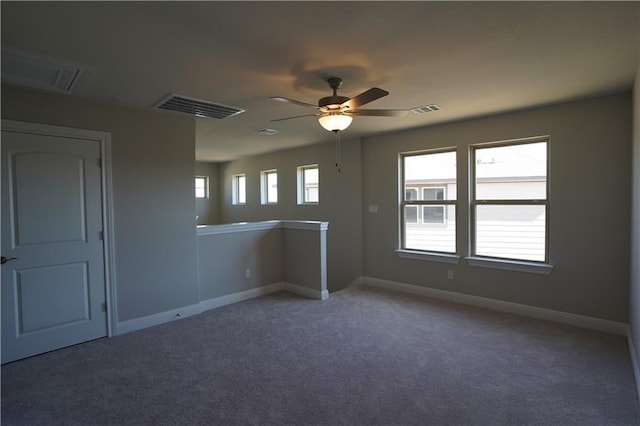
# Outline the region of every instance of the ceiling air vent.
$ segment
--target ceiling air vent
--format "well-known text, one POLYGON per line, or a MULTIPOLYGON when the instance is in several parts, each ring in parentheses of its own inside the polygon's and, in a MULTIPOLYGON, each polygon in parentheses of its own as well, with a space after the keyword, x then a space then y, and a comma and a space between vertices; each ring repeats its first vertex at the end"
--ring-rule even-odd
POLYGON ((2 50, 1 62, 2 82, 7 84, 44 90, 69 93, 76 93, 84 87, 91 73, 88 68, 44 57, 29 53, 10 50, 2 50))
POLYGON ((428 105, 417 107, 411 109, 412 112, 418 114, 423 114, 423 113, 439 111, 441 108, 438 106, 434 104, 429 104, 431 105, 428 105))
POLYGON ((178 95, 171 93, 157 104, 153 107, 160 109, 184 113, 201 117, 206 117, 220 119, 226 118, 235 115, 239 114, 245 111, 244 109, 213 103, 209 101, 178 95))
POLYGON ((270 136, 275 134, 279 133, 277 130, 268 128, 265 128, 257 130, 257 134, 258 133, 270 136))

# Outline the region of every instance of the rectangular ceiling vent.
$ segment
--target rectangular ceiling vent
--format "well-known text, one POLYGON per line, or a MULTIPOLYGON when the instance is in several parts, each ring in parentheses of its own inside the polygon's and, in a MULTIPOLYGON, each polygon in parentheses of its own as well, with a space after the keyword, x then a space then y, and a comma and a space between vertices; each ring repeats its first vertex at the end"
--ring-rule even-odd
POLYGON ((245 111, 244 109, 214 103, 209 101, 178 95, 171 93, 154 106, 159 109, 174 111, 202 117, 221 119, 233 116, 241 113, 245 111))
POLYGON ((412 112, 418 114, 423 114, 423 113, 439 111, 441 108, 438 106, 434 104, 429 104, 431 105, 428 105, 417 107, 411 109, 412 112))
POLYGON ((76 93, 85 86, 91 74, 91 70, 85 67, 63 62, 29 53, 9 50, 2 50, 1 57, 2 82, 6 84, 37 89, 69 93, 76 93))
POLYGON ((279 133, 277 130, 268 128, 265 128, 257 130, 257 134, 258 133, 270 136, 279 133))

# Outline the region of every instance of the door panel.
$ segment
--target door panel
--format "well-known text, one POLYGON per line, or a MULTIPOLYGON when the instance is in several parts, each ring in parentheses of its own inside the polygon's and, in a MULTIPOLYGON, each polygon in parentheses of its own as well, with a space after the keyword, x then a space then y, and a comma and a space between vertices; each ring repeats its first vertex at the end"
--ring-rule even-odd
POLYGON ((2 255, 17 259, 2 265, 2 362, 7 362, 101 337, 107 335, 107 317, 103 308, 106 298, 103 242, 101 238, 102 224, 102 187, 100 163, 100 141, 8 131, 3 129, 1 158, 2 170, 2 255))
POLYGON ((29 152, 12 155, 12 171, 9 175, 9 185, 14 188, 14 206, 12 220, 15 247, 21 244, 38 244, 67 241, 86 241, 85 221, 84 178, 84 159, 80 156, 63 153, 29 152), (55 202, 55 200, 65 200, 65 204, 55 202), (48 220, 42 220, 44 210, 48 220), (47 183, 56 182, 54 186, 47 183), (49 225, 55 222, 55 226, 49 225))
POLYGON ((16 279, 14 283, 15 301, 17 312, 17 336, 37 331, 41 331, 68 324, 91 320, 89 316, 90 309, 87 262, 64 265, 57 265, 21 270, 17 270, 14 275, 16 279))

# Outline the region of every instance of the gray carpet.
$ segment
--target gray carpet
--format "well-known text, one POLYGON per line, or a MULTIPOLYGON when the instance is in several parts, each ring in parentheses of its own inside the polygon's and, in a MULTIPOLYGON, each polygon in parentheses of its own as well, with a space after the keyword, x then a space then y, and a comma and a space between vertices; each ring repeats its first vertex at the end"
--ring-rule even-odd
POLYGON ((617 336, 372 288, 362 285, 332 294, 327 301, 310 300, 283 292, 213 310, 197 316, 110 339, 102 339, 2 366, 2 425, 82 425, 105 424, 154 425, 206 424, 211 425, 257 424, 338 425, 637 425, 640 419, 635 386, 625 338, 617 336))

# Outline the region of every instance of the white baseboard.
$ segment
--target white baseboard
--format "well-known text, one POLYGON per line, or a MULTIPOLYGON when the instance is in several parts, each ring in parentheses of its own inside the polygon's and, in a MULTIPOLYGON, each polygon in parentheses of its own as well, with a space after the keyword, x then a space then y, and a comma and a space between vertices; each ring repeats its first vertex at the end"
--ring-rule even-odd
POLYGON ((629 328, 628 333, 628 342, 633 371, 634 373, 635 380, 637 392, 638 401, 640 404, 640 359, 637 357, 640 355, 636 350, 634 343, 633 337, 629 328))
POLYGON ((125 321, 119 322, 116 325, 116 331, 115 335, 119 335, 158 325, 174 320, 184 318, 201 313, 202 311, 200 304, 196 304, 187 306, 146 316, 125 321))
POLYGON ((162 324, 173 320, 185 318, 212 309, 266 295, 272 293, 285 290, 293 293, 314 299, 325 300, 330 296, 327 290, 320 291, 311 289, 291 283, 280 282, 247 290, 201 301, 197 304, 183 307, 138 318, 117 323, 115 335, 119 335, 162 324))
POLYGON ((284 290, 306 297, 319 300, 325 300, 329 297, 329 293, 326 289, 321 291, 320 290, 316 290, 290 283, 284 283, 284 290))
POLYGON ((628 325, 624 323, 574 314, 526 305, 459 293, 374 278, 368 277, 360 277, 353 283, 362 283, 386 289, 435 298, 454 302, 469 305, 550 321, 626 336, 628 325))
POLYGON ((201 301, 200 304, 202 311, 213 309, 223 306, 255 298, 276 292, 281 291, 285 289, 285 283, 274 283, 274 284, 263 286, 248 290, 201 301))

